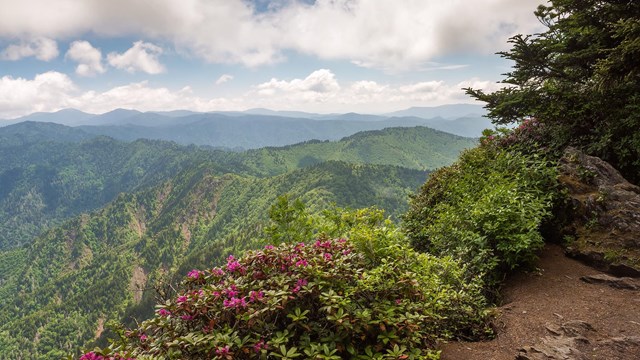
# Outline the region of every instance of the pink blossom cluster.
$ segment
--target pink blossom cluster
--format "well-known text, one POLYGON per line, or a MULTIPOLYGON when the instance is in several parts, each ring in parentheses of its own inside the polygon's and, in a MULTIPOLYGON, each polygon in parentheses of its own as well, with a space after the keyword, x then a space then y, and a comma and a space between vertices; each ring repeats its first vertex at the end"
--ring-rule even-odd
POLYGON ((187 274, 188 279, 189 278, 192 279, 196 279, 200 278, 203 274, 201 271, 194 269, 187 274))
POLYGON ((261 340, 257 342, 253 347, 255 351, 255 352, 259 353, 262 349, 267 349, 268 347, 264 340, 261 340))
POLYGON ((243 296, 242 298, 232 297, 233 298, 223 300, 223 306, 227 308, 243 308, 248 306, 248 303, 247 303, 245 298, 243 296))
POLYGON ((239 272, 243 275, 246 271, 245 268, 232 256, 234 255, 230 255, 227 260, 227 264, 226 267, 228 271, 233 272, 239 272))
POLYGON ((217 356, 223 356, 225 357, 230 355, 231 353, 230 348, 227 344, 227 346, 217 348, 215 352, 217 356))
POLYGON ((302 288, 308 284, 308 280, 304 279, 298 279, 295 286, 292 291, 294 293, 298 293, 302 288))
POLYGON ((136 360, 133 358, 125 358, 119 355, 107 356, 103 356, 95 353, 94 351, 83 354, 79 359, 80 360, 136 360))

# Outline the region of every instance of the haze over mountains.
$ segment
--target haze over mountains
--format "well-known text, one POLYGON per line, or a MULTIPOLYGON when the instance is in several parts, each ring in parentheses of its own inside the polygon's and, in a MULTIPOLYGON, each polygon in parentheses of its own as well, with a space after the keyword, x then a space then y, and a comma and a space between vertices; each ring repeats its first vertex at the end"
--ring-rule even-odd
POLYGON ((320 114, 286 111, 275 111, 264 109, 253 109, 241 112, 225 112, 199 113, 186 110, 163 112, 142 112, 134 110, 117 109, 107 113, 95 115, 72 109, 67 109, 52 113, 36 113, 16 119, 0 121, 4 125, 28 121, 55 123, 74 127, 76 136, 89 138, 96 135, 105 135, 119 140, 132 141, 141 138, 173 141, 185 145, 193 144, 232 149, 253 149, 268 146, 282 146, 310 140, 337 140, 361 131, 378 130, 390 127, 403 127, 424 126, 466 137, 479 137, 483 129, 491 126, 490 121, 482 116, 485 112, 480 105, 457 104, 436 107, 412 108, 388 114, 376 115, 351 113, 341 114, 320 114))

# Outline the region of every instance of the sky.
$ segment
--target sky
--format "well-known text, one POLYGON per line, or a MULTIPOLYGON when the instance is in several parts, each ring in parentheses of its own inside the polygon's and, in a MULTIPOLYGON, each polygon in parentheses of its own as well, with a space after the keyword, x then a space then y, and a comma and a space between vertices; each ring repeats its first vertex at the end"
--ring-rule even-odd
POLYGON ((10 119, 36 112, 50 112, 72 107, 90 113, 103 113, 118 108, 157 111, 184 109, 196 111, 224 111, 263 108, 328 113, 346 112, 383 113, 412 107, 474 102, 460 89, 470 87, 493 91, 503 86, 499 82, 512 65, 494 53, 509 49, 508 38, 516 34, 531 34, 543 30, 533 13, 542 0, 149 0, 0 0, 0 119, 10 119))

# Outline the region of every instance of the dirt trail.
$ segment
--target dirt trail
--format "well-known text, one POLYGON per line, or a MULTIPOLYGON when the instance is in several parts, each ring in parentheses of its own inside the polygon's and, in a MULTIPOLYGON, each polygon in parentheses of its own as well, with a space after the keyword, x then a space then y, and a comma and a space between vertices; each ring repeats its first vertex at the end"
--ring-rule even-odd
MULTIPOLYGON (((627 360, 640 359, 640 290, 619 289, 603 284, 590 284, 582 281, 580 277, 602 273, 575 260, 566 257, 559 246, 549 244, 541 254, 538 266, 540 273, 518 274, 509 279, 503 291, 503 304, 495 321, 497 336, 494 340, 474 343, 456 342, 442 345, 442 360, 514 360, 519 354, 519 350, 528 346, 527 352, 520 355, 519 359, 578 359, 627 360)), ((632 284, 640 285, 640 280, 630 280, 632 284)))

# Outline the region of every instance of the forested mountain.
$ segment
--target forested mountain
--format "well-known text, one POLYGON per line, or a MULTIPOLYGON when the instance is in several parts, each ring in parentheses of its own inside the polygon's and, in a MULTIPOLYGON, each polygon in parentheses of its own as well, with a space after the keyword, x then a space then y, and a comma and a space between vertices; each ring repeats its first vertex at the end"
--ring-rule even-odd
POLYGON ((318 163, 329 160, 339 160, 355 163, 366 163, 403 166, 408 168, 432 170, 453 163, 462 149, 474 147, 478 142, 474 139, 461 137, 424 127, 413 127, 411 128, 392 128, 363 132, 344 138, 337 142, 323 141, 309 141, 304 143, 278 148, 265 148, 247 151, 243 157, 243 164, 259 173, 266 170, 270 174, 275 174, 318 163))
POLYGON ((126 143, 103 137, 81 142, 56 142, 68 140, 80 140, 85 137, 71 128, 52 124, 29 123, 15 125, 30 131, 7 134, 7 130, 15 130, 12 125, 0 131, 0 208, 0 250, 26 243, 44 229, 79 213, 101 207, 121 192, 129 192, 141 187, 156 184, 201 161, 213 157, 212 152, 159 141, 141 140, 131 143, 126 143), (45 136, 58 141, 37 141, 45 136), (14 140, 4 141, 5 136, 14 140))
POLYGON ((71 109, 62 110, 54 113, 36 113, 13 120, 10 122, 50 122, 75 127, 77 136, 87 133, 94 135, 103 135, 126 141, 131 141, 142 138, 173 141, 185 145, 206 145, 220 148, 239 149, 253 149, 269 146, 283 146, 311 140, 335 140, 363 131, 378 130, 390 127, 403 127, 424 126, 466 137, 480 137, 483 129, 491 126, 490 122, 482 117, 483 111, 478 105, 459 104, 436 107, 414 108, 383 115, 376 115, 352 113, 340 114, 321 114, 254 109, 241 112, 225 112, 199 113, 187 111, 157 112, 145 112, 123 109, 118 109, 102 114, 94 115, 71 109))
POLYGON ((29 358, 58 359, 64 354, 100 337, 106 321, 127 315, 145 315, 134 308, 140 304, 148 312, 154 291, 144 291, 158 280, 185 273, 192 267, 205 267, 219 262, 230 253, 256 246, 256 239, 277 196, 287 193, 306 202, 315 211, 328 207, 332 203, 353 208, 377 205, 397 215, 406 208, 406 195, 425 180, 426 172, 382 165, 353 165, 342 162, 327 162, 274 177, 262 178, 221 173, 208 163, 187 169, 172 179, 148 190, 132 194, 121 194, 102 210, 80 216, 44 233, 28 246, 0 253, 0 358, 29 358))
POLYGON ((283 146, 314 139, 321 140, 336 140, 362 131, 377 130, 392 127, 430 126, 435 128, 442 127, 453 133, 465 136, 480 136, 481 129, 487 128, 487 123, 479 117, 474 120, 479 125, 470 128, 468 123, 460 127, 455 120, 438 119, 428 120, 416 117, 389 118, 374 121, 330 120, 319 120, 262 115, 249 115, 231 116, 219 114, 200 114, 177 118, 159 119, 160 115, 154 114, 143 114, 127 119, 127 123, 115 125, 81 126, 77 128, 96 135, 105 135, 128 142, 140 138, 147 138, 174 141, 183 145, 193 144, 235 149, 235 148, 252 149, 268 146, 283 146), (150 124, 163 124, 162 127, 150 124))
POLYGON ((0 250, 26 243, 44 229, 83 212, 99 208, 116 197, 120 192, 130 192, 165 181, 183 170, 207 162, 220 173, 232 173, 258 176, 275 175, 328 160, 340 160, 352 163, 366 163, 395 165, 422 170, 431 170, 452 162, 461 149, 473 146, 476 141, 424 128, 390 129, 359 134, 336 142, 310 142, 282 148, 271 148, 239 153, 226 152, 194 147, 184 147, 170 142, 143 140, 127 143, 104 137, 93 138, 79 129, 49 123, 25 122, 0 129, 0 155, 3 160, 0 165, 0 250))

